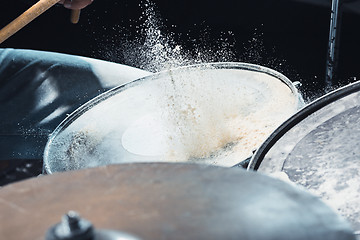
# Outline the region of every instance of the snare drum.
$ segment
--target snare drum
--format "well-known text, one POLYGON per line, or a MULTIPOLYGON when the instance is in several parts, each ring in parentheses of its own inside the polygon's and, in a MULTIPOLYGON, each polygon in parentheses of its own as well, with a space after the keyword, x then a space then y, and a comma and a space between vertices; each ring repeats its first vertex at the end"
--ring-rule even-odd
POLYGON ((326 95, 305 107, 278 128, 265 142, 258 150, 250 161, 249 168, 284 178, 308 188, 311 192, 322 198, 327 204, 331 206, 351 222, 353 227, 356 231, 360 231, 360 113, 360 82, 356 82, 326 95))
POLYGON ((93 99, 68 116, 53 132, 46 146, 44 156, 44 168, 47 173, 85 168, 116 163, 133 162, 182 162, 186 161, 226 166, 231 166, 249 157, 254 149, 260 145, 273 130, 303 105, 302 97, 291 82, 283 75, 270 69, 256 65, 241 63, 213 63, 189 66, 167 71, 149 76, 115 88, 93 99))

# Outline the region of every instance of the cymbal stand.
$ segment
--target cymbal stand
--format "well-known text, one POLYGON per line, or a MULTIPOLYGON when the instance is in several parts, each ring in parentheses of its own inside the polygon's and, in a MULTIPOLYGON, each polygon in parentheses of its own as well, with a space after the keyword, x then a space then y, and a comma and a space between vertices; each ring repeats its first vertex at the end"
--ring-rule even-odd
POLYGON ((340 31, 341 21, 343 9, 343 0, 332 0, 330 26, 328 45, 327 57, 326 68, 326 74, 325 78, 326 90, 328 90, 332 87, 334 78, 336 78, 336 74, 338 61, 339 43, 340 39, 340 31))

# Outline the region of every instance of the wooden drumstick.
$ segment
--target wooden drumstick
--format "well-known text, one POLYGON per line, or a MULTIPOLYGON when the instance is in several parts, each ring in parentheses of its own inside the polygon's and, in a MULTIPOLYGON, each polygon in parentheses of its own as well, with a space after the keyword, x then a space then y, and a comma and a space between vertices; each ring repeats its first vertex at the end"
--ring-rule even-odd
POLYGON ((3 28, 0 31, 0 44, 18 31, 44 12, 54 5, 60 1, 58 0, 39 0, 39 1, 23 13, 18 17, 3 28))
POLYGON ((81 10, 79 9, 75 10, 72 10, 71 13, 71 21, 73 24, 77 24, 79 22, 80 14, 81 10))

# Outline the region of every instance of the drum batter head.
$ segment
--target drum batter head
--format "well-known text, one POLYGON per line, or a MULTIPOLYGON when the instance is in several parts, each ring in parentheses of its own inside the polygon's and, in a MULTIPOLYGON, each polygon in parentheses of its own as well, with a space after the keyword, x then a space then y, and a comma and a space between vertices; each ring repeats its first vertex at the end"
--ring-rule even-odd
POLYGON ((360 146, 360 81, 337 90, 319 99, 298 112, 275 131, 257 151, 250 162, 249 168, 287 178, 292 181, 304 186, 321 198, 351 222, 356 231, 360 231, 360 146))
POLYGON ((82 217, 92 222, 97 229, 106 229, 124 232, 142 239, 150 240, 169 239, 204 239, 289 240, 353 240, 354 236, 348 224, 338 215, 316 197, 297 187, 255 172, 250 172, 240 169, 183 163, 135 163, 123 164, 53 174, 9 185, 0 190, 0 235, 3 239, 12 240, 43 239, 47 230, 59 221, 59 217, 71 210, 79 212, 82 217))
POLYGON ((232 166, 249 157, 252 153, 274 129, 295 112, 303 103, 296 89, 286 77, 270 69, 255 65, 240 63, 216 63, 198 65, 172 70, 146 77, 108 91, 84 105, 64 120, 51 136, 44 153, 44 169, 49 173, 116 163, 133 162, 147 162, 162 161, 171 162, 186 161, 227 166, 232 166))

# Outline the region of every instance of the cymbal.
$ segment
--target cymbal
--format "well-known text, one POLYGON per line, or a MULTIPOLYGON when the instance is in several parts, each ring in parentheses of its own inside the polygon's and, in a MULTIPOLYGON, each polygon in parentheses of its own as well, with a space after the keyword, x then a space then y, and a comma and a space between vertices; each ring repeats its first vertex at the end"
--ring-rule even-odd
POLYGON ((248 172, 242 169, 232 169, 212 166, 180 163, 139 163, 135 164, 122 164, 53 174, 7 185, 0 190, 0 239, 43 239, 47 230, 58 221, 61 216, 70 210, 77 211, 97 228, 121 231, 145 239, 276 239, 280 240, 285 239, 354 239, 352 231, 347 223, 316 197, 292 185, 255 172, 248 172))

